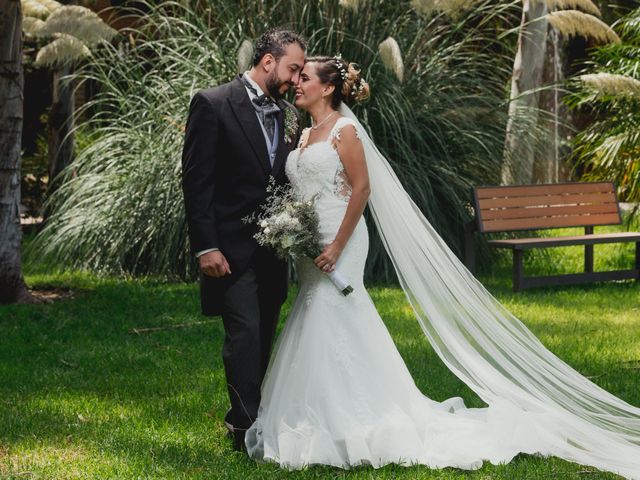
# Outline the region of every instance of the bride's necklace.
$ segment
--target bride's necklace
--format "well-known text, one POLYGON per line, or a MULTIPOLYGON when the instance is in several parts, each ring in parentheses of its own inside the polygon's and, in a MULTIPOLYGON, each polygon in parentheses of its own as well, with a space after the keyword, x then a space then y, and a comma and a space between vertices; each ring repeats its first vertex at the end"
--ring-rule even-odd
POLYGON ((336 111, 334 111, 328 115, 319 123, 311 127, 314 130, 316 130, 325 123, 326 123, 327 120, 336 113, 339 113, 336 111))

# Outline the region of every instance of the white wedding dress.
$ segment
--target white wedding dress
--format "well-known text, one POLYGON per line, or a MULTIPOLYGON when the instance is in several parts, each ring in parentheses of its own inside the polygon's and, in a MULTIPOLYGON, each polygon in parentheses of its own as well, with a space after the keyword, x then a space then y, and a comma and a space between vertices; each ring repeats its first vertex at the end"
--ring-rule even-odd
MULTIPOLYGON (((368 248, 367 226, 362 216, 335 267, 354 287, 353 293, 344 297, 324 274, 307 258, 299 259, 296 264, 299 280, 299 292, 276 346, 262 389, 262 399, 257 419, 247 432, 245 441, 249 455, 255 459, 275 462, 286 468, 298 469, 315 463, 345 468, 364 464, 379 467, 389 463, 406 465, 421 464, 434 468, 453 467, 477 470, 485 460, 495 463, 509 462, 518 452, 562 455, 566 441, 550 435, 552 417, 522 410, 507 400, 495 402, 483 409, 465 408, 461 398, 453 398, 441 403, 428 399, 416 386, 363 284, 363 274, 368 248)), ((339 117, 328 140, 291 151, 286 164, 286 173, 298 198, 306 200, 317 194, 316 206, 323 244, 332 242, 342 221, 350 195, 350 188, 334 143, 340 141, 341 128, 359 128, 351 118, 339 117)))

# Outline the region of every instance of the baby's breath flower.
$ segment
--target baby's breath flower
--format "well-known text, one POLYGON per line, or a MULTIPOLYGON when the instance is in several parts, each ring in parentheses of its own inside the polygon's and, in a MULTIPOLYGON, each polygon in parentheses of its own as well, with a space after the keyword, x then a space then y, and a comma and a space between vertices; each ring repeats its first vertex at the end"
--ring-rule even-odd
POLYGON ((260 228, 254 236, 259 245, 271 247, 280 258, 305 256, 313 258, 320 254, 321 250, 317 216, 314 206, 314 199, 307 202, 301 202, 295 199, 291 186, 283 186, 275 184, 275 179, 271 178, 267 187, 268 197, 259 214, 255 213, 244 218, 245 223, 254 224, 260 228))

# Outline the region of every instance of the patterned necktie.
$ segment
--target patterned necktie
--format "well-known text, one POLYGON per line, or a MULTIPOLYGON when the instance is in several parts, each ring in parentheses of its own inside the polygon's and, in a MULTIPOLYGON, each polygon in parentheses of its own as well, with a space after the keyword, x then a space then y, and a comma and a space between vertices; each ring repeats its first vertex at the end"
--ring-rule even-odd
POLYGON ((274 137, 276 117, 274 116, 281 110, 280 108, 273 99, 265 94, 258 95, 257 91, 253 85, 243 75, 241 78, 245 86, 255 95, 252 99, 252 103, 272 143, 274 137))

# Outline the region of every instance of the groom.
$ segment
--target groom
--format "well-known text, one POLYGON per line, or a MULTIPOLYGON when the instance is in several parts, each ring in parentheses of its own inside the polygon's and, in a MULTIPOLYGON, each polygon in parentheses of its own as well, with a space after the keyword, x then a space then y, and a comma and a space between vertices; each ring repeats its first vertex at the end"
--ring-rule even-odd
POLYGON ((273 29, 263 34, 256 42, 252 68, 223 85, 198 91, 191 100, 182 159, 182 181, 191 250, 198 259, 200 271, 200 293, 202 313, 209 316, 222 315, 225 337, 222 353, 231 407, 225 417, 225 424, 233 436, 235 449, 240 450, 244 447, 244 434, 256 417, 260 399, 260 388, 268 363, 281 305, 286 300, 288 279, 286 262, 279 260, 271 250, 258 245, 253 237, 256 227, 242 223, 242 218, 257 210, 267 197, 266 187, 271 176, 277 184, 285 183, 284 163, 289 152, 295 148, 300 134, 299 121, 295 108, 281 97, 297 82, 304 63, 305 41, 295 33, 281 29, 273 29))

